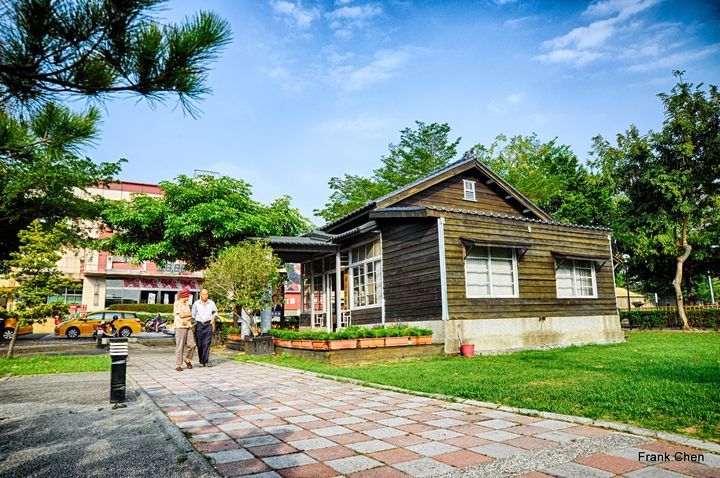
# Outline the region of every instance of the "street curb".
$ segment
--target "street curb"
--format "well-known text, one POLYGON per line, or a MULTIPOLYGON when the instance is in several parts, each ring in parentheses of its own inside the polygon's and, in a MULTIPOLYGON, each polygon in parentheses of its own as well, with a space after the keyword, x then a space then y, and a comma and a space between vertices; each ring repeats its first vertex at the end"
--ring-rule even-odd
POLYGON ((157 422, 160 426, 165 434, 172 440, 179 450, 183 450, 187 456, 187 463, 195 475, 202 478, 222 478, 207 459, 198 451, 180 430, 165 414, 155 403, 146 391, 128 374, 126 379, 131 383, 135 394, 143 403, 157 418, 157 422))
POLYGON ((391 391, 475 406, 524 415, 541 417, 547 419, 563 421, 576 424, 598 427, 641 436, 654 438, 716 453, 720 453, 720 444, 700 440, 670 433, 633 426, 625 424, 600 420, 595 420, 588 418, 507 406, 494 403, 462 398, 441 394, 417 391, 355 379, 330 375, 309 371, 260 362, 248 362, 258 365, 288 371, 293 371, 321 378, 391 391))

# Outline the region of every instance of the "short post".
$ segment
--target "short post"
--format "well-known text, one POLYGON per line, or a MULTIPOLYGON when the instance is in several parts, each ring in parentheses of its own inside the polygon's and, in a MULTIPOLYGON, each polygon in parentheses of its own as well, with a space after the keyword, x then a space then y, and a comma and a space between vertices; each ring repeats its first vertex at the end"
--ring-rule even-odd
POLYGON ((126 391, 126 368, 128 356, 128 338, 109 338, 109 345, 111 361, 111 378, 110 403, 121 403, 125 401, 126 391))

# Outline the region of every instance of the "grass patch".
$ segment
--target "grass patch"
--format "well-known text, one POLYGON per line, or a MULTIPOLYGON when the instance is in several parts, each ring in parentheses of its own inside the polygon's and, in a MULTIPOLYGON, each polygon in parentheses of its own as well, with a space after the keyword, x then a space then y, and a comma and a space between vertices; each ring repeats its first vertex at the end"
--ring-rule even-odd
POLYGON ((237 356, 238 360, 260 361, 425 392, 438 393, 513 406, 625 423, 720 442, 720 333, 633 332, 627 335, 627 343, 607 345, 592 345, 543 351, 526 351, 505 355, 472 357, 441 357, 402 362, 387 362, 350 366, 333 366, 318 362, 282 357, 259 357, 237 356))
POLYGON ((48 356, 40 355, 32 357, 17 357, 9 359, 3 358, 0 359, 0 376, 11 375, 15 376, 26 375, 89 372, 110 371, 110 357, 106 355, 98 356, 78 356, 56 355, 48 356))

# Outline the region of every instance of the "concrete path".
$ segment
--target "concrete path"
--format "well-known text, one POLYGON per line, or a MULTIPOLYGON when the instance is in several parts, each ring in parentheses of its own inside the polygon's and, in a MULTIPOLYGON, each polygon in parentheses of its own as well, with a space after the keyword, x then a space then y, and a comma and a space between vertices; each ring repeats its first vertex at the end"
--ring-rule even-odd
POLYGON ((501 412, 479 407, 327 380, 303 372, 219 359, 214 367, 175 371, 172 356, 164 354, 134 357, 128 370, 133 378, 223 476, 292 477, 464 477, 468 476, 485 477, 607 477, 621 475, 630 478, 657 477, 720 477, 720 456, 647 438, 558 421, 501 412))

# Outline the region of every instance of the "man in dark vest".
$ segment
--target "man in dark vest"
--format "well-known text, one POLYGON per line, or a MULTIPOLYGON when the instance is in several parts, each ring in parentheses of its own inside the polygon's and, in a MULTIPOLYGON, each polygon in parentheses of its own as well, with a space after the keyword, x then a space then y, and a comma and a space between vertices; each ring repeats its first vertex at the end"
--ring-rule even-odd
POLYGON ((203 288, 200 293, 200 298, 192 305, 192 316, 196 323, 196 337, 200 363, 203 367, 210 366, 209 356, 213 333, 215 329, 215 323, 217 312, 217 308, 214 302, 208 298, 208 290, 203 288))

